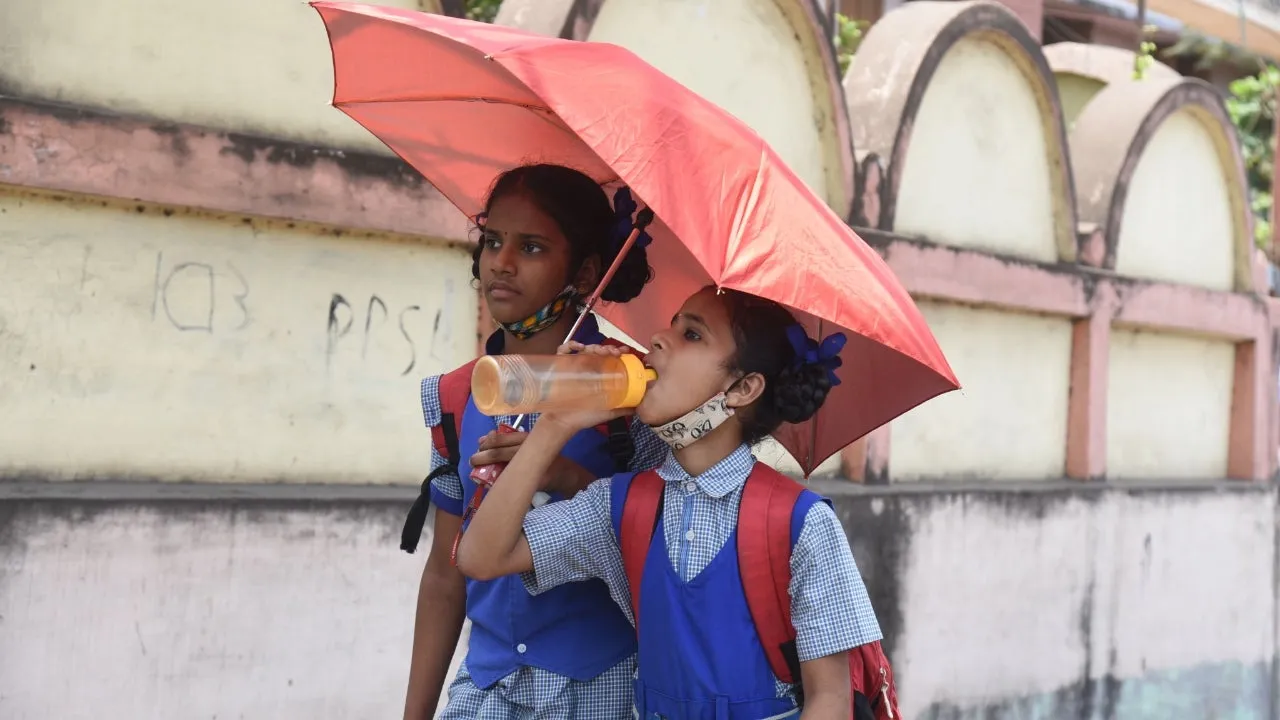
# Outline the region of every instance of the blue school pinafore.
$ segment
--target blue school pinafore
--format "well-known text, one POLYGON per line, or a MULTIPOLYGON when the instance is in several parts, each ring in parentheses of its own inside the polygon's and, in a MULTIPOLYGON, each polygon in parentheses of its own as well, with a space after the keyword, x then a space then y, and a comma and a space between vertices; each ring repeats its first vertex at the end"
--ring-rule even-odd
MULTIPOLYGON (((579 681, 591 680, 636 652, 635 631, 611 597, 602 579, 564 585, 535 597, 530 595, 519 576, 511 575, 488 581, 467 580, 467 615, 472 621, 467 667, 477 687, 486 688, 524 665, 536 666, 579 681)), ((593 428, 577 433, 561 453, 602 477, 612 475, 616 469, 604 435, 593 428)), ((474 450, 483 436, 496 429, 496 418, 484 416, 469 399, 460 428, 459 447, 474 450)), ((464 488, 463 507, 468 505, 479 487, 470 478, 469 454, 464 449, 457 472, 464 488)), ((552 493, 553 502, 564 498, 552 493)))
MULTIPOLYGON (((637 629, 639 637, 638 672, 634 687, 637 717, 646 720, 761 720, 797 717, 799 712, 791 698, 778 698, 777 684, 752 620, 743 589, 737 554, 738 529, 734 530, 711 562, 688 582, 683 581, 672 566, 666 549, 664 529, 660 521, 650 544, 640 590, 637 629)), ((620 537, 621 499, 625 498, 631 475, 615 476, 612 489, 615 537, 620 537)), ((793 546, 808 510, 822 498, 806 490, 797 502, 793 515, 793 546)))
MULTIPOLYGON (((637 652, 635 633, 626 617, 613 601, 603 580, 593 580, 566 585, 533 598, 518 576, 507 576, 488 581, 466 580, 467 616, 472 623, 466 666, 476 687, 487 688, 523 666, 533 666, 579 681, 589 681, 637 652)), ((463 491, 460 508, 468 507, 479 486, 471 479, 470 455, 478 448, 481 437, 497 429, 497 419, 481 414, 469 397, 459 429, 460 454, 458 472, 463 491)), ((593 428, 577 433, 561 452, 599 477, 611 477, 617 470, 605 436, 593 428)), ((574 338, 585 344, 598 344, 605 340, 593 315, 587 317, 574 338)), ((486 345, 488 354, 501 353, 502 334, 497 331, 486 345)), ((552 502, 563 500, 563 495, 552 493, 552 502)))

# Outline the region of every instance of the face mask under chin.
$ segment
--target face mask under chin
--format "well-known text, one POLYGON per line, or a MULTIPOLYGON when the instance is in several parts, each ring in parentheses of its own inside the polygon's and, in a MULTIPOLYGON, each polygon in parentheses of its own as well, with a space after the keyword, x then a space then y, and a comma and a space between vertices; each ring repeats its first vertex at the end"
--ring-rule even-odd
POLYGON ((556 296, 552 301, 545 305, 532 315, 522 320, 511 323, 499 323, 503 329, 518 339, 527 339, 552 326, 574 305, 579 296, 577 289, 570 284, 556 296))
POLYGON ((656 435, 666 443, 674 452, 686 447, 709 434, 721 425, 730 417, 734 415, 734 409, 727 406, 726 392, 720 392, 709 400, 680 417, 666 423, 652 427, 656 435))

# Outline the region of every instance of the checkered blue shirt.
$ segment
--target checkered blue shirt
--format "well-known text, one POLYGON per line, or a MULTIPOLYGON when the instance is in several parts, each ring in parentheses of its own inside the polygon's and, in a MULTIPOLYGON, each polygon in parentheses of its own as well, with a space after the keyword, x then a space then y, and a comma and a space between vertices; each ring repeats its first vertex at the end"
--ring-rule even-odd
MULTIPOLYGON (((803 662, 842 652, 883 637, 844 532, 830 505, 819 502, 808 511, 792 553, 790 593, 799 659, 803 662)), ((611 479, 600 479, 568 501, 546 505, 527 514, 523 526, 533 557, 534 571, 523 576, 527 588, 535 594, 569 582, 599 577, 606 582, 615 601, 633 622, 629 587, 611 520, 610 503, 611 479)), ((665 483, 663 502, 663 529, 668 558, 686 583, 704 569, 724 546, 736 525, 742 489, 756 461, 745 444, 700 476, 689 476, 670 453, 657 471, 665 483)), ((793 687, 776 681, 779 697, 794 697, 793 687)))
POLYGON ((581 682, 536 667, 524 666, 487 689, 481 689, 474 683, 464 659, 455 679, 449 687, 447 704, 435 720, 528 720, 532 718, 580 718, 592 720, 629 720, 633 719, 634 697, 633 683, 637 659, 632 655, 592 680, 581 682))
MULTIPOLYGON (((539 718, 579 717, 604 720, 632 718, 635 657, 631 656, 614 667, 589 681, 577 681, 537 667, 523 666, 490 688, 479 688, 474 682, 464 660, 448 691, 447 704, 438 720, 515 720, 529 717, 531 708, 539 718)), ((646 425, 636 422, 631 424, 631 436, 636 449, 630 468, 637 471, 655 468, 667 453, 667 447, 646 425)), ((433 480, 431 496, 433 502, 443 511, 458 516, 463 514, 463 487, 457 472, 445 472, 433 480)), ((421 383, 420 396, 425 422, 428 427, 437 427, 441 421, 439 390, 439 376, 425 378, 421 383)), ((446 460, 432 446, 431 469, 444 465, 446 460)), ((537 420, 537 415, 526 416, 521 429, 530 429, 537 420)), ((515 416, 501 416, 494 419, 500 423, 514 424, 515 416)), ((461 448, 462 453, 472 452, 475 448, 461 448)))

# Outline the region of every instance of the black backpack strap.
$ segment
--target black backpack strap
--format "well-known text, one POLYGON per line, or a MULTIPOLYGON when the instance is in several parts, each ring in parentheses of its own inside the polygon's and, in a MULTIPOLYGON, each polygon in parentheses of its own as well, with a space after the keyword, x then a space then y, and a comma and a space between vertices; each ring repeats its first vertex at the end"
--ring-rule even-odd
POLYGON ((460 449, 454 413, 443 413, 441 417, 441 431, 444 436, 447 450, 445 459, 448 464, 456 469, 459 463, 460 449))
POLYGON ((449 472, 457 473, 460 450, 456 426, 453 413, 444 413, 441 417, 440 429, 444 437, 447 450, 444 463, 431 471, 423 481, 419 494, 408 512, 402 532, 400 548, 408 553, 414 553, 419 543, 426 522, 430 504, 430 486, 436 478, 449 472))
POLYGON ((626 418, 615 418, 606 424, 608 432, 608 450, 615 464, 616 472, 625 472, 629 470, 635 454, 635 446, 630 430, 630 421, 626 418))
MULTIPOLYGON (((794 695, 797 707, 803 709, 805 700, 803 683, 800 682, 801 674, 801 668, 798 656, 797 644, 795 640, 791 640, 784 644, 781 649, 786 663, 796 681, 794 688, 794 695)), ((854 720, 860 720, 859 717, 854 720)))

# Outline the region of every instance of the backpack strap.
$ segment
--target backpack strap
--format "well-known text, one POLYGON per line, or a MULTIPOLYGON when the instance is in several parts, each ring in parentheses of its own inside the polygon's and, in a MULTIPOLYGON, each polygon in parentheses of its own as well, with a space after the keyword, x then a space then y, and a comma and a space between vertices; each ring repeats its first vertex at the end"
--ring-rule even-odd
POLYGON ((790 561, 792 548, 798 537, 809 508, 821 499, 799 483, 758 461, 746 481, 739 510, 738 529, 738 560, 748 607, 773 673, 784 683, 799 684, 800 676, 795 630, 792 624, 789 588, 791 577, 790 561))
POLYGON ((893 670, 879 640, 853 648, 849 653, 850 675, 855 704, 855 720, 892 720, 901 716, 893 670))
MULTIPOLYGON (((635 445, 630 433, 632 418, 616 418, 603 425, 599 426, 599 430, 607 436, 609 453, 614 462, 617 473, 622 473, 628 471, 635 454, 635 445)), ((640 355, 635 349, 626 344, 611 338, 605 338, 600 345, 622 348, 625 352, 640 355)))
POLYGON ((432 428, 432 441, 438 453, 456 469, 459 462, 459 448, 458 439, 461 420, 471 393, 471 379, 476 359, 442 376, 439 381, 440 422, 432 428))
POLYGON ((630 591, 632 613, 638 630, 640 590, 647 556, 655 532, 661 520, 663 499, 664 482, 655 471, 645 471, 630 477, 623 475, 615 477, 611 485, 611 514, 630 591))
POLYGON ((632 418, 625 417, 612 419, 598 428, 606 434, 609 454, 614 463, 616 472, 622 473, 629 470, 635 454, 635 448, 634 441, 631 435, 631 426, 632 418))
POLYGON ((471 375, 476 359, 438 378, 438 391, 440 410, 439 422, 431 427, 432 443, 437 453, 445 459, 445 463, 431 471, 422 482, 419 494, 408 512, 402 532, 401 549, 409 553, 415 552, 425 525, 430 504, 430 486, 436 478, 449 472, 457 472, 459 461, 459 429, 463 413, 470 396, 471 375))

